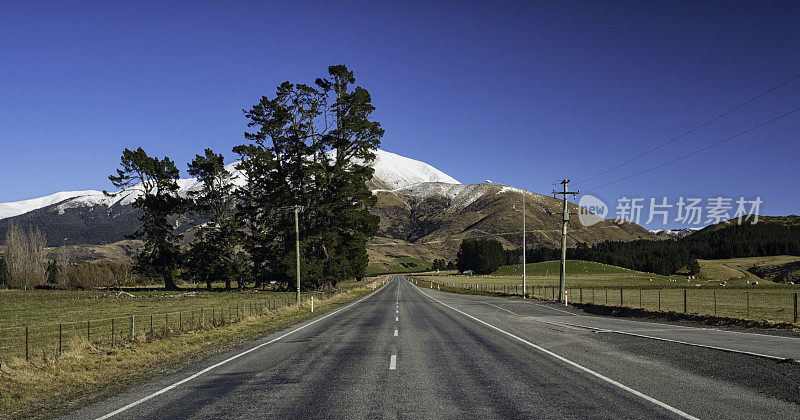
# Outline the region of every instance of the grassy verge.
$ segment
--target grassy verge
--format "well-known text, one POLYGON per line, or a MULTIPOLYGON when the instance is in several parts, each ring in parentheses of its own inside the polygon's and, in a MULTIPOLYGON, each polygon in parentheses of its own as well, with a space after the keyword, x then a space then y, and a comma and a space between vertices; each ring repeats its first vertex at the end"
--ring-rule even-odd
POLYGON ((107 343, 95 343, 84 340, 77 342, 58 357, 49 356, 47 352, 28 361, 18 357, 0 364, 0 417, 28 417, 61 413, 109 396, 138 383, 175 370, 202 357, 270 333, 351 302, 371 292, 372 287, 360 286, 334 295, 327 299, 315 299, 315 313, 311 313, 307 303, 299 307, 285 307, 244 317, 240 321, 215 328, 196 329, 177 335, 163 336, 142 334, 112 346, 107 343))

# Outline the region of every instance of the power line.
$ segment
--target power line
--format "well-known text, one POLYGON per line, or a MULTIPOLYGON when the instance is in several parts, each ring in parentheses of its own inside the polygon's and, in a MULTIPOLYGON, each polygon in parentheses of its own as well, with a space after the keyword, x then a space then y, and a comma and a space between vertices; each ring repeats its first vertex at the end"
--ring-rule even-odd
POLYGON ((629 176, 618 179, 591 189, 594 190, 606 187, 635 177, 652 171, 668 165, 699 153, 755 130, 792 114, 800 110, 800 106, 788 112, 740 132, 687 154, 681 156, 672 160, 629 176))
POLYGON ((750 99, 730 109, 708 121, 697 126, 649 150, 590 177, 584 179, 578 182, 580 184, 603 175, 651 153, 688 135, 722 118, 747 105, 759 99, 780 88, 798 78, 800 78, 800 74, 796 74, 796 75, 750 99))

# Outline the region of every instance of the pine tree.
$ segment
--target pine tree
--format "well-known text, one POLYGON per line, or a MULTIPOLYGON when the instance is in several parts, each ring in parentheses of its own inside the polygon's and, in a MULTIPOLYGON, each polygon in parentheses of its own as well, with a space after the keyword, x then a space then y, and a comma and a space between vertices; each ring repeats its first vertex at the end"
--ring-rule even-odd
POLYGON ((701 268, 697 260, 698 259, 692 258, 689 262, 687 266, 688 270, 690 274, 695 275, 699 273, 701 269, 701 268))
MULTIPOLYGON (((204 282, 209 290, 213 280, 224 280, 226 289, 230 289, 232 279, 239 279, 235 243, 239 224, 233 216, 235 204, 233 178, 224 165, 224 157, 220 154, 216 154, 210 149, 205 149, 204 155, 197 155, 188 166, 188 173, 201 181, 201 189, 187 193, 192 200, 192 210, 205 221, 198 229, 194 240, 187 254, 187 270, 191 278, 198 282, 204 282)), ((242 281, 236 282, 241 289, 242 281)))
POLYGON ((146 238, 136 264, 137 271, 146 275, 161 275, 167 290, 178 290, 174 280, 174 273, 179 267, 181 259, 180 241, 182 236, 176 233, 173 221, 184 213, 187 207, 186 200, 177 194, 179 173, 173 161, 167 158, 149 157, 141 147, 134 151, 124 149, 121 159, 121 168, 116 170, 117 175, 110 175, 109 179, 116 188, 123 188, 123 192, 137 194, 132 206, 143 210, 139 220, 143 223, 129 238, 146 238))
POLYGON ((456 267, 461 272, 468 270, 472 270, 477 274, 490 274, 497 270, 505 261, 505 255, 502 245, 499 241, 487 239, 482 239, 478 240, 472 239, 466 239, 462 241, 457 254, 456 267))
POLYGON ((285 82, 278 87, 274 99, 264 97, 245 114, 253 131, 244 134, 249 142, 233 149, 241 158, 240 170, 245 174, 245 185, 236 192, 241 204, 239 213, 245 222, 248 235, 245 244, 251 259, 256 282, 275 280, 288 286, 295 269, 294 230, 293 207, 300 206, 301 267, 303 282, 313 287, 337 282, 346 278, 361 278, 367 265, 366 242, 377 233, 379 219, 368 211, 378 200, 365 185, 374 172, 368 164, 373 160, 383 132, 379 123, 369 120, 374 109, 369 93, 363 88, 350 89, 356 78, 345 66, 330 66, 328 78, 317 79, 314 86, 285 82))

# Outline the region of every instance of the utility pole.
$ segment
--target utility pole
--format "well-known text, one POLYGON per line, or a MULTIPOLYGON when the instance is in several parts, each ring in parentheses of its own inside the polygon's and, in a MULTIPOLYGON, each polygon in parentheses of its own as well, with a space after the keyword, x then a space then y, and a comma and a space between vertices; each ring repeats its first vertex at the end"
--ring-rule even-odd
POLYGON ((523 299, 526 299, 526 237, 525 214, 525 191, 523 188, 522 195, 522 269, 523 273, 522 277, 523 283, 523 299))
POLYGON ((294 210, 296 241, 296 295, 297 305, 300 306, 300 255, 299 232, 299 213, 300 207, 295 205, 294 210))
POLYGON ((558 302, 564 302, 566 259, 566 241, 567 223, 569 220, 569 214, 567 206, 567 198, 569 194, 574 195, 579 194, 579 191, 573 192, 568 192, 567 185, 571 180, 565 179, 559 182, 563 185, 563 191, 553 191, 554 199, 556 195, 563 195, 562 239, 561 244, 561 258, 558 302))

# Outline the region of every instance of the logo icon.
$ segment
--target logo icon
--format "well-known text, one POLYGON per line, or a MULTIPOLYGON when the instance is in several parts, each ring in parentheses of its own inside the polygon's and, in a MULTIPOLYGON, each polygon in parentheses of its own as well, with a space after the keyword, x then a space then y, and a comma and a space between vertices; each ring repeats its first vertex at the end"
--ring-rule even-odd
POLYGON ((578 210, 579 220, 581 224, 588 227, 603 221, 608 213, 608 206, 599 198, 588 194, 586 194, 581 196, 578 203, 579 208, 578 210))

